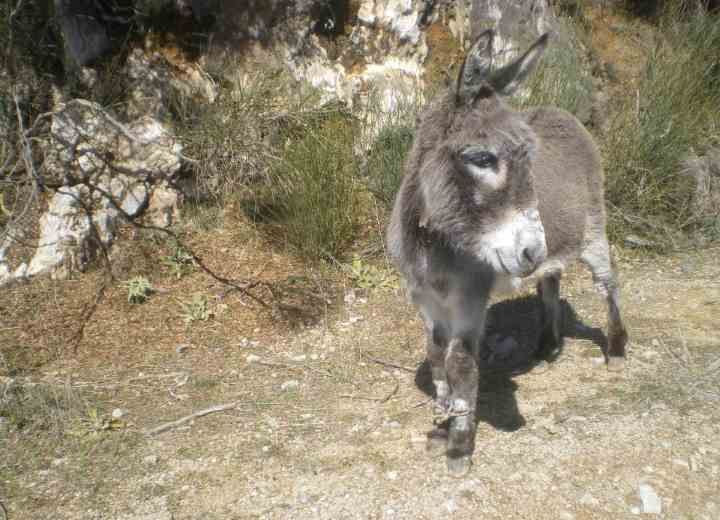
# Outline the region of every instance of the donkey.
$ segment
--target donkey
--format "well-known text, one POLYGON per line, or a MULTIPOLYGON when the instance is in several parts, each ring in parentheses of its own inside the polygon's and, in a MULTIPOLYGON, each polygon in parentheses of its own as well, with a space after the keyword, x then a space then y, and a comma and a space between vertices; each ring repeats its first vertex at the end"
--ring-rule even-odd
POLYGON ((492 292, 507 286, 517 287, 522 278, 534 276, 543 314, 537 357, 546 360, 561 346, 561 312, 559 293, 560 276, 568 263, 578 258, 590 268, 596 287, 606 298, 608 306, 608 369, 622 369, 628 336, 620 316, 619 300, 605 228, 604 181, 598 148, 581 123, 567 111, 545 107, 519 113, 507 106, 501 97, 514 92, 536 65, 547 45, 548 35, 543 35, 520 58, 503 67, 493 67, 493 30, 481 33, 467 54, 454 87, 434 100, 419 116, 416 136, 405 166, 405 174, 394 205, 387 233, 388 250, 397 268, 406 280, 410 296, 421 312, 427 336, 427 355, 436 392, 435 409, 446 420, 429 434, 429 444, 445 447, 449 472, 462 475, 470 469, 476 428, 475 413, 479 374, 479 352, 483 341, 487 304, 492 292))

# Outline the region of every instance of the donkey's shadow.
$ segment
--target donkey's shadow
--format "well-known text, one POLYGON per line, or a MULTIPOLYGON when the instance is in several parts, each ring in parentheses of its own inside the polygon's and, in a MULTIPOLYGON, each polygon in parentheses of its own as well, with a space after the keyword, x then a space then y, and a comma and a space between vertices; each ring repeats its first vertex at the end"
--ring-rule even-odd
MULTIPOLYGON (((487 423, 501 431, 515 431, 526 423, 519 410, 515 393, 518 386, 511 378, 531 371, 542 364, 555 362, 562 353, 564 344, 548 359, 542 362, 534 357, 537 350, 541 327, 540 301, 532 295, 496 303, 488 309, 485 340, 481 349, 479 363, 480 372, 476 410, 477 421, 487 423)), ((562 318, 562 337, 589 340, 606 352, 607 339, 602 329, 584 324, 567 300, 561 300, 562 318)), ((415 380, 417 387, 428 395, 434 397, 435 391, 429 364, 426 359, 417 369, 415 380)))

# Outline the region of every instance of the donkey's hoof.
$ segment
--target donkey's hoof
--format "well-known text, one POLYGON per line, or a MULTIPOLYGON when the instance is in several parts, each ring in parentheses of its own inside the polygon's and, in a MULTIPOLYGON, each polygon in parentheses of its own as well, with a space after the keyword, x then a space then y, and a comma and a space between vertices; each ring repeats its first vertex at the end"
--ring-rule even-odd
POLYGON ((469 473, 472 466, 471 456, 469 455, 458 457, 447 457, 447 468, 450 475, 454 477, 460 478, 465 476, 469 473))
POLYGON ((609 357, 607 364, 607 370, 613 372, 619 372, 624 370, 626 363, 626 359, 623 357, 609 357))

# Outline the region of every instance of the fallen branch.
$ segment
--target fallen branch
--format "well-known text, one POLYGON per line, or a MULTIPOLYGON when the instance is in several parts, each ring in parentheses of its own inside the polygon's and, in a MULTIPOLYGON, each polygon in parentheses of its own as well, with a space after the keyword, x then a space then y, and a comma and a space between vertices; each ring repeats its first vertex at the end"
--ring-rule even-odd
POLYGON ((381 403, 385 403, 389 401, 393 397, 397 394, 400 384, 396 377, 395 379, 395 385, 393 389, 389 394, 382 398, 377 398, 347 394, 340 394, 339 397, 342 398, 347 398, 351 399, 369 401, 381 403))
POLYGON ((192 413, 177 420, 165 423, 151 429, 146 429, 143 433, 150 436, 158 434, 182 425, 197 418, 205 416, 210 414, 224 411, 235 408, 242 402, 240 401, 233 402, 214 406, 192 413))
POLYGON ((389 362, 369 356, 363 353, 361 356, 368 360, 386 367, 391 368, 399 369, 411 373, 415 373, 416 369, 393 363, 389 362))

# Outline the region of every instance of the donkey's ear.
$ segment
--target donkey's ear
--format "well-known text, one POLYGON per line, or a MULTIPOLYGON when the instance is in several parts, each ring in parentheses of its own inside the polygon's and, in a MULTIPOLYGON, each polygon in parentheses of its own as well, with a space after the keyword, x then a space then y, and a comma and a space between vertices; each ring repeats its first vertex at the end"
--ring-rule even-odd
POLYGON ((512 94, 532 71, 533 71, 545 49, 549 38, 549 33, 545 33, 534 43, 526 53, 513 62, 496 71, 490 80, 496 92, 506 95, 512 94))
POLYGON ((456 95, 458 103, 463 103, 472 102, 482 88, 482 82, 489 80, 492 65, 493 43, 494 33, 492 29, 489 29, 480 34, 468 52, 459 72, 456 95))

